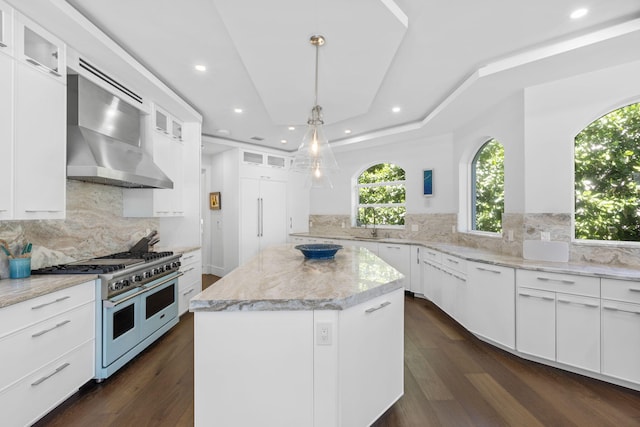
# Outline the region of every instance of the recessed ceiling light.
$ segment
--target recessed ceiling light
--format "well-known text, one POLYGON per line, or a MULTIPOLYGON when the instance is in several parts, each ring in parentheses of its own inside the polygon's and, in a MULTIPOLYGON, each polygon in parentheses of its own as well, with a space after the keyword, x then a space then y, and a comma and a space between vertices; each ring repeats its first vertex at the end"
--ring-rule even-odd
POLYGON ((396 106, 392 108, 392 112, 397 113, 401 111, 401 108, 398 106, 396 106))
POLYGON ((588 13, 588 9, 584 8, 574 10, 570 15, 570 18, 573 19, 578 19, 583 17, 587 15, 588 13))
POLYGON ((351 134, 352 131, 349 129, 347 129, 343 132, 346 134, 351 134))
POLYGON ((206 71, 207 69, 206 65, 198 64, 194 66, 195 70, 202 72, 206 71))
POLYGON ((234 108, 234 112, 237 113, 242 113, 243 111, 243 109, 241 108, 234 108))
POLYGON ((288 141, 286 139, 282 139, 279 141, 283 144, 286 144, 288 141))
POLYGON ((292 131, 295 130, 295 127, 293 126, 290 126, 289 125, 288 130, 292 131))

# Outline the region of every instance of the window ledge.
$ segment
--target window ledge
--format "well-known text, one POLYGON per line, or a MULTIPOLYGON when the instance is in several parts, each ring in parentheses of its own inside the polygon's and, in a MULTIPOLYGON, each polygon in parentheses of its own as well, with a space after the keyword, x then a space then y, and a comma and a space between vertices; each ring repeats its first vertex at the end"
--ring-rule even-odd
POLYGON ((572 244, 579 246, 604 247, 613 247, 640 248, 640 242, 624 241, 610 241, 578 239, 572 239, 572 244))
POLYGON ((458 231, 458 233, 473 236, 486 237, 488 238, 499 239, 501 240, 503 236, 501 232, 489 232, 473 230, 469 230, 465 231, 458 231))

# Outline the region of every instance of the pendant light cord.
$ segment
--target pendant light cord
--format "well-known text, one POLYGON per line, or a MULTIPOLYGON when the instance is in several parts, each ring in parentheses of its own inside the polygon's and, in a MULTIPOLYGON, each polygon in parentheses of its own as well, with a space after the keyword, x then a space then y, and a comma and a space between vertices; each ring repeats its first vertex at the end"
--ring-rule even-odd
POLYGON ((319 60, 319 46, 320 45, 316 44, 316 48, 315 79, 315 100, 314 105, 318 105, 318 80, 319 60))

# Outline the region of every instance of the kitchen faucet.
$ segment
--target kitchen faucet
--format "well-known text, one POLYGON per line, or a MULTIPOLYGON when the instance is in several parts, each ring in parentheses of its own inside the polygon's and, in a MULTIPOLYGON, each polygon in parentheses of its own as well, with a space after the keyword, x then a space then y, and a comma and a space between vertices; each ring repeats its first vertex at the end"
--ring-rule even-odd
POLYGON ((376 227, 376 223, 375 208, 373 207, 370 208, 374 211, 372 212, 373 216, 373 229, 370 231, 371 237, 375 238, 378 235, 376 227))

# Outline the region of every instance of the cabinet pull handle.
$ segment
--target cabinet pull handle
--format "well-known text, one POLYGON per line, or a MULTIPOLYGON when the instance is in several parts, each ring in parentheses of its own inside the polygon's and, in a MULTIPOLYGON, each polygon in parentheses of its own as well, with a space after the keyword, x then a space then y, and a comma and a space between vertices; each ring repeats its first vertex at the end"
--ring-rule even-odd
POLYGON ((58 77, 62 76, 61 75, 61 74, 54 70, 50 69, 49 68, 49 73, 58 77))
POLYGON ((449 258, 447 258, 448 261, 455 264, 459 264, 459 261, 449 258))
POLYGON ((489 272, 497 274, 501 274, 501 271, 489 269, 481 267, 476 267, 477 270, 489 272))
POLYGON ((32 337, 35 338, 43 335, 60 327, 65 325, 66 324, 71 322, 71 320, 66 320, 64 321, 59 323, 48 329, 43 330, 34 334, 32 334, 32 337))
POLYGON ((636 292, 640 292, 640 288, 629 288, 629 291, 636 292))
POLYGON ((25 212, 32 213, 42 212, 53 213, 61 212, 61 210, 52 210, 34 209, 25 209, 25 212))
POLYGON ((192 287, 191 289, 186 292, 183 293, 183 296, 185 296, 195 291, 194 290, 192 287))
POLYGON ((545 296, 539 296, 526 293, 519 292, 519 295, 525 297, 529 297, 546 300, 549 301, 554 301, 554 299, 553 297, 545 296))
POLYGON ((70 296, 65 296, 55 300, 45 303, 35 306, 31 307, 32 310, 34 310, 42 308, 46 306, 60 302, 70 298, 70 296))
POLYGON ((614 311, 618 311, 635 314, 640 315, 640 311, 629 310, 621 309, 616 307, 608 306, 607 307, 606 305, 602 307, 606 310, 614 311))
POLYGON ((420 249, 418 246, 417 251, 416 263, 419 265, 420 263, 420 249))
POLYGON ((391 304, 391 302, 387 301, 384 302, 379 305, 379 306, 366 309, 365 312, 366 314, 371 313, 381 309, 391 304))
POLYGON ((5 43, 1 42, 0 43, 0 47, 7 47, 7 45, 5 43))
POLYGON ((186 273, 195 269, 195 267, 191 267, 191 268, 185 270, 183 273, 186 273))
POLYGON ((69 366, 71 364, 67 362, 55 369, 55 371, 50 374, 43 377, 37 380, 33 383, 32 382, 31 386, 36 386, 40 384, 53 376, 57 374, 69 366))
POLYGON ((39 62, 29 57, 25 57, 26 61, 33 65, 37 66, 39 67, 43 65, 39 63, 39 62))
POLYGON ((400 247, 398 246, 386 246, 386 248, 391 249, 400 249, 400 247))
POLYGON ((427 251, 428 254, 432 256, 436 256, 437 254, 435 252, 427 251))
POLYGON ((541 281, 552 281, 561 283, 566 284, 575 284, 575 281, 564 279, 553 279, 551 278, 538 276, 537 279, 541 281))
POLYGON ((596 304, 585 303, 558 298, 558 300, 557 301, 562 303, 571 304, 581 305, 592 308, 597 308, 600 306, 596 304))

